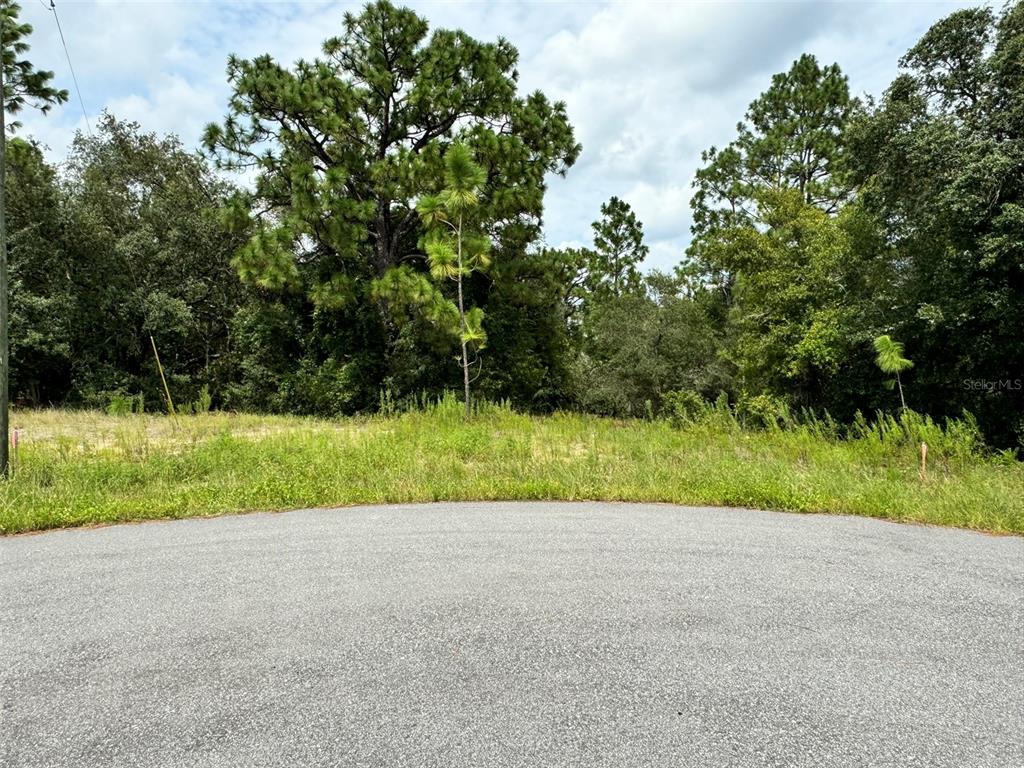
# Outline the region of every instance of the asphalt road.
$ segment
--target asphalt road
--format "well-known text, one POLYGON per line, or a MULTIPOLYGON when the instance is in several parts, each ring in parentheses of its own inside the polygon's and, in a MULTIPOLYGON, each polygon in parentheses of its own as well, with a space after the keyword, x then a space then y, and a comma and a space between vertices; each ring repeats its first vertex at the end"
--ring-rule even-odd
POLYGON ((851 518, 650 505, 495 503, 317 510, 64 531, 0 539, 0 766, 282 766, 587 766, 920 766, 1024 766, 1024 540, 851 518))

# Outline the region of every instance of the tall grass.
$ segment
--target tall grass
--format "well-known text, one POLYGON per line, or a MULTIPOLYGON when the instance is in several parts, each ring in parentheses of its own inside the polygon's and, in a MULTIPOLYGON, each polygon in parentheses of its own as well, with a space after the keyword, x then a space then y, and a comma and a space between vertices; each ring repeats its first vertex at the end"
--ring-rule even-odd
POLYGON ((0 533, 87 524, 310 506, 449 500, 532 499, 646 501, 854 514, 999 532, 1024 533, 1024 465, 1008 456, 984 456, 976 427, 968 420, 939 425, 916 415, 862 419, 847 429, 824 419, 803 419, 751 431, 722 403, 695 417, 676 421, 620 421, 572 413, 538 417, 514 413, 507 405, 482 404, 467 422, 456 399, 448 398, 410 410, 391 405, 384 415, 338 421, 203 413, 175 419, 134 413, 118 415, 62 411, 16 412, 14 422, 21 433, 14 478, 0 487, 0 533), (919 443, 930 444, 928 474, 919 475, 919 443))

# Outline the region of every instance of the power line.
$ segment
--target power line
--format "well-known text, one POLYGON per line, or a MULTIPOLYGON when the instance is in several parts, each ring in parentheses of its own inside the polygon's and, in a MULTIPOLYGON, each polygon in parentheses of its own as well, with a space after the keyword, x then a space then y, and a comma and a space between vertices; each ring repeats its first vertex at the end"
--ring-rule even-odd
POLYGON ((82 112, 89 135, 93 135, 92 128, 84 103, 68 49, 62 29, 54 0, 50 0, 49 9, 53 14, 69 67, 82 112))

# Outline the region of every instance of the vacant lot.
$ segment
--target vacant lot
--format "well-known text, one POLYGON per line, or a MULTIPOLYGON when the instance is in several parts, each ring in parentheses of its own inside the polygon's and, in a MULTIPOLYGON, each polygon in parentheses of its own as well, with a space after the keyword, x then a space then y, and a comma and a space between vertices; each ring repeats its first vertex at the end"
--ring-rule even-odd
POLYGON ((873 430, 855 439, 837 439, 814 427, 747 432, 727 417, 674 427, 666 422, 620 421, 578 415, 524 416, 499 407, 484 407, 470 422, 463 419, 458 403, 448 401, 422 412, 336 421, 213 413, 174 419, 153 415, 107 416, 99 413, 58 411, 16 412, 12 420, 18 438, 14 479, 0 486, 0 533, 10 533, 66 526, 310 506, 445 500, 532 499, 649 501, 853 514, 998 532, 1024 533, 1024 465, 1007 457, 989 457, 965 448, 956 437, 933 429, 927 473, 919 475, 918 437, 890 429, 873 430))

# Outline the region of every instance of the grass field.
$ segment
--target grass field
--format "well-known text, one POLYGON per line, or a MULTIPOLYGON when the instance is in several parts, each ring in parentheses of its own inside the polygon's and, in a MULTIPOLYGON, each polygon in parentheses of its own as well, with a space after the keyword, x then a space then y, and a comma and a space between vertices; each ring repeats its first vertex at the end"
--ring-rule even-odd
POLYGON ((1024 464, 1009 457, 985 457, 953 431, 928 426, 931 449, 927 475, 919 476, 918 434, 904 434, 894 423, 866 429, 854 439, 837 439, 819 426, 746 432, 729 416, 673 427, 668 422, 620 421, 580 415, 524 416, 498 406, 484 406, 470 422, 463 419, 458 402, 446 401, 420 412, 336 421, 214 413, 174 418, 155 415, 109 416, 95 412, 16 411, 11 424, 20 430, 14 477, 0 486, 0 534, 88 524, 314 506, 446 500, 529 499, 651 501, 853 514, 998 532, 1024 533, 1024 464))

